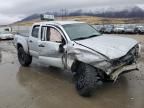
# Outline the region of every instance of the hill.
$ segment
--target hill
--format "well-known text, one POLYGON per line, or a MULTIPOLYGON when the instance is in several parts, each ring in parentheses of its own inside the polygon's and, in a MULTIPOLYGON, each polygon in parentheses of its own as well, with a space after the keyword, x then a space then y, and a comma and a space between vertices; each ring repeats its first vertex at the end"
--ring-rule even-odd
POLYGON ((117 18, 144 18, 144 10, 141 8, 137 6, 133 7, 129 9, 125 9, 120 11, 113 12, 115 11, 108 11, 101 13, 100 13, 96 15, 102 17, 117 18))
MULTIPOLYGON (((123 10, 116 11, 108 10, 104 12, 87 11, 80 9, 72 11, 69 11, 65 9, 61 12, 60 11, 60 10, 55 11, 51 12, 47 11, 46 14, 52 14, 56 16, 56 20, 72 20, 83 21, 92 24, 108 24, 131 23, 144 23, 144 10, 141 8, 137 6, 134 6, 136 7, 121 9, 123 10)), ((26 25, 30 25, 34 23, 35 22, 39 22, 40 20, 40 14, 34 14, 22 19, 22 20, 15 23, 14 24, 26 25)))
MULTIPOLYGON (((106 18, 102 17, 88 16, 70 16, 68 17, 56 17, 56 20, 70 20, 81 21, 86 22, 90 24, 127 24, 140 23, 144 23, 144 19, 138 18, 106 18)), ((35 19, 26 21, 17 22, 12 25, 18 25, 27 26, 31 25, 35 22, 39 22, 42 21, 38 18, 39 19, 35 19)))

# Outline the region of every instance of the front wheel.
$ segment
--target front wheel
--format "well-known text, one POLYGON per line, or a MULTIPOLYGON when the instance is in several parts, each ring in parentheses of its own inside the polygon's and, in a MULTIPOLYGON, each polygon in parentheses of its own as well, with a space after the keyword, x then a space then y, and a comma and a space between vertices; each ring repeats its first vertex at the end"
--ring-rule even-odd
POLYGON ((32 61, 32 56, 30 56, 30 55, 25 53, 24 49, 21 47, 19 48, 18 49, 18 59, 21 65, 26 67, 30 65, 32 61))
POLYGON ((93 93, 93 92, 97 86, 101 83, 103 82, 99 79, 102 79, 99 77, 96 69, 89 65, 81 63, 78 68, 77 71, 77 72, 74 77, 75 78, 75 82, 76 88, 78 92, 81 96, 88 97, 90 97, 93 93))

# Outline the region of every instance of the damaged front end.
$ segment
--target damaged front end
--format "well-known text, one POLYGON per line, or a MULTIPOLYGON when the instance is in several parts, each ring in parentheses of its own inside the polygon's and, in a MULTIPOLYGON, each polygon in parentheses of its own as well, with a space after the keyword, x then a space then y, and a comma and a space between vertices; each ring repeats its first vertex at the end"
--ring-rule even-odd
POLYGON ((93 51, 87 48, 81 47, 82 48, 78 47, 75 47, 72 51, 71 49, 69 53, 68 51, 69 58, 68 56, 68 62, 69 60, 68 64, 72 66, 73 61, 76 60, 81 61, 81 62, 89 64, 95 67, 96 68, 101 70, 107 74, 112 80, 116 80, 120 74, 124 73, 125 72, 130 70, 134 70, 138 69, 137 61, 140 55, 140 48, 138 44, 130 50, 127 54, 119 58, 115 59, 110 59, 104 55, 100 54, 99 52, 93 51))
POLYGON ((126 72, 130 72, 132 70, 138 70, 139 67, 137 63, 138 59, 140 56, 140 47, 141 46, 137 45, 134 47, 124 56, 116 59, 110 60, 110 62, 106 62, 106 61, 99 64, 96 66, 98 67, 104 71, 105 71, 107 75, 109 75, 112 80, 116 80, 118 77, 120 75, 126 72), (100 68, 99 66, 100 64, 100 68))
POLYGON ((139 68, 138 64, 137 63, 138 59, 140 56, 140 47, 141 46, 137 45, 131 49, 126 55, 117 59, 111 60, 111 67, 109 69, 107 74, 110 75, 110 76, 112 80, 116 80, 120 74, 122 74, 126 72, 128 72, 132 70, 138 70, 139 68))

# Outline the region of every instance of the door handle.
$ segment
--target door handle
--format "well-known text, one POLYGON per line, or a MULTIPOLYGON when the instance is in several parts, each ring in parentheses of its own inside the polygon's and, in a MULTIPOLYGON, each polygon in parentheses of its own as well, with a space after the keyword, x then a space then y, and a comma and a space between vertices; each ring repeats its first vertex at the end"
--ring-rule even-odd
POLYGON ((30 40, 29 42, 32 43, 34 41, 30 40))
POLYGON ((44 45, 40 44, 39 47, 46 47, 44 45))

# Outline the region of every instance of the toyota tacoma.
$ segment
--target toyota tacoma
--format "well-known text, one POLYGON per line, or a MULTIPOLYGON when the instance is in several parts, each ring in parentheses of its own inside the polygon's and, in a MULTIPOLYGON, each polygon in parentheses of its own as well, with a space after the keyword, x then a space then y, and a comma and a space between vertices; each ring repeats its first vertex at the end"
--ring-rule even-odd
POLYGON ((103 35, 96 31, 93 27, 88 24, 83 22, 73 21, 48 21, 44 22, 40 22, 33 24, 29 36, 16 35, 14 41, 15 39, 15 43, 18 53, 18 60, 22 66, 30 66, 33 57, 38 58, 40 62, 46 63, 47 65, 69 70, 73 73, 73 76, 75 80, 75 85, 78 92, 81 96, 91 96, 93 92, 98 85, 102 83, 105 79, 109 79, 115 81, 119 76, 127 71, 138 69, 137 60, 140 54, 140 44, 136 40, 124 37, 113 36, 109 36, 103 35))

